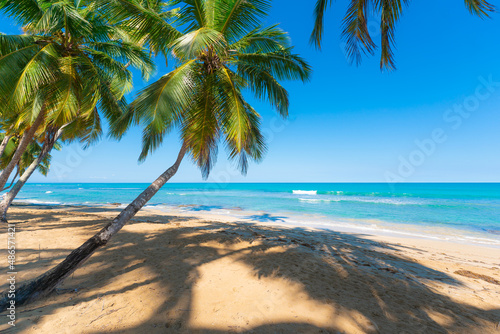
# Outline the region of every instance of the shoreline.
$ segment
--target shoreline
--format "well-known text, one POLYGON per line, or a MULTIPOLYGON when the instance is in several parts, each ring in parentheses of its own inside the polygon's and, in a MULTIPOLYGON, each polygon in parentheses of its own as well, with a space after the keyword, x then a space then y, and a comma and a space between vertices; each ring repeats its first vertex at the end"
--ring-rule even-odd
MULTIPOLYGON (((295 227, 349 233, 361 233, 376 237, 434 240, 438 242, 446 242, 457 244, 500 249, 500 239, 490 239, 488 234, 475 232, 448 227, 440 227, 437 233, 438 227, 433 227, 434 232, 416 231, 416 230, 430 227, 411 224, 403 224, 389 223, 377 220, 369 221, 352 219, 351 222, 331 220, 326 219, 322 220, 316 217, 310 218, 297 216, 292 219, 284 220, 279 214, 236 208, 218 208, 217 210, 226 212, 214 212, 209 208, 205 210, 199 210, 204 205, 177 205, 151 204, 146 206, 140 211, 150 211, 169 215, 190 216, 200 217, 205 216, 222 221, 228 221, 241 220, 247 222, 255 222, 259 224, 282 227, 295 227), (473 233, 474 237, 467 236, 468 233, 473 233), (308 224, 304 222, 308 220, 313 220, 308 224), (192 211, 188 208, 197 208, 192 211)), ((25 206, 66 208, 70 207, 124 209, 127 204, 119 203, 93 204, 81 204, 41 203, 23 202, 23 200, 14 201, 13 206, 25 206)))
MULTIPOLYGON (((178 215, 144 209, 104 247, 100 249, 51 296, 19 309, 19 318, 15 330, 20 333, 78 332, 83 333, 267 333, 286 332, 309 333, 414 333, 418 332, 497 333, 500 314, 498 303, 500 296, 500 252, 485 247, 419 239, 379 237, 356 233, 349 233, 231 220, 229 216, 219 220, 209 215, 178 215)), ((13 206, 8 220, 17 224, 19 282, 29 281, 57 264, 116 215, 118 207, 89 207, 13 206)), ((7 232, 3 227, 0 251, 5 252, 7 232)), ((2 322, 0 331, 11 332, 2 322)))

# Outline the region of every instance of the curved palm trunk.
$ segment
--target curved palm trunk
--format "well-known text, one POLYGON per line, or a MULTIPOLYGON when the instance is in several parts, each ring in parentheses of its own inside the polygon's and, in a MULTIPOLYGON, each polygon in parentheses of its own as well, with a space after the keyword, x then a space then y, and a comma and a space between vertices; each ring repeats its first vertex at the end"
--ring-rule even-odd
POLYGON ((0 144, 0 157, 2 156, 9 141, 12 136, 13 135, 5 135, 1 143, 0 144))
MULTIPOLYGON (((66 277, 70 275, 80 266, 99 248, 105 245, 159 190, 177 171, 180 164, 186 152, 187 148, 183 145, 178 155, 176 162, 162 174, 131 203, 110 223, 67 256, 65 260, 53 268, 32 281, 25 284, 18 288, 16 292, 16 306, 31 302, 48 294, 54 290, 66 277)), ((0 301, 0 312, 5 310, 9 304, 9 300, 6 292, 0 301)))
POLYGON ((7 166, 0 175, 0 189, 3 189, 10 175, 15 167, 18 163, 30 142, 31 142, 34 136, 36 131, 39 127, 43 121, 45 113, 43 107, 37 117, 35 121, 32 125, 29 130, 24 133, 13 156, 11 160, 7 166))
POLYGON ((13 201, 21 189, 45 157, 52 149, 55 143, 59 138, 62 134, 63 130, 63 127, 56 131, 52 131, 52 133, 47 135, 43 145, 40 153, 37 157, 24 172, 19 179, 8 193, 6 193, 0 205, 0 219, 2 223, 7 223, 7 212, 13 201))
POLYGON ((9 189, 14 183, 16 179, 19 175, 20 169, 18 164, 16 167, 16 172, 13 178, 12 179, 10 184, 2 189, 0 191, 3 191, 9 189))

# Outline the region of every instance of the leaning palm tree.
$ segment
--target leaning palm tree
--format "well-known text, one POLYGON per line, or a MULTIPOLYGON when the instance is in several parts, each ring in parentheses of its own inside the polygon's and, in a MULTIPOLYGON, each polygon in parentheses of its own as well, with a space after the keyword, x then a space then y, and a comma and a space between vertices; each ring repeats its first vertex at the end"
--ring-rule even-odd
MULTIPOLYGON (((395 70, 395 64, 393 48, 395 41, 395 28, 398 21, 401 17, 406 6, 409 4, 410 0, 350 0, 346 13, 343 19, 342 29, 342 37, 346 43, 345 48, 348 57, 353 63, 360 64, 363 54, 372 56, 378 45, 373 41, 368 29, 368 20, 372 17, 376 17, 380 22, 380 40, 381 52, 380 69, 395 70)), ((321 43, 324 32, 324 16, 327 9, 333 1, 331 0, 317 0, 314 12, 315 24, 309 41, 321 49, 321 43)), ((490 13, 494 12, 495 8, 492 4, 485 0, 465 0, 465 5, 471 14, 476 15, 482 18, 489 17, 490 13)))
MULTIPOLYGON (((278 80, 308 80, 311 68, 302 58, 292 53, 285 33, 276 26, 260 29, 259 22, 265 15, 271 1, 257 0, 240 1, 236 0, 175 1, 181 6, 178 19, 170 23, 171 15, 166 20, 157 11, 159 7, 151 8, 143 5, 141 1, 109 0, 103 10, 118 13, 125 26, 136 28, 137 36, 149 45, 156 45, 161 52, 169 50, 176 63, 175 68, 141 91, 131 105, 128 113, 114 120, 112 127, 113 135, 119 138, 133 121, 144 125, 142 159, 159 146, 168 132, 175 128, 179 130, 182 146, 175 162, 116 217, 100 231, 71 253, 58 265, 31 282, 19 288, 16 293, 17 305, 32 300, 50 292, 98 249, 106 244, 159 190, 177 171, 184 157, 187 153, 201 169, 203 176, 207 177, 215 161, 218 144, 222 141, 227 147, 230 159, 236 160, 242 172, 246 172, 249 159, 259 161, 263 156, 265 145, 260 129, 260 115, 244 100, 243 91, 248 90, 254 93, 257 98, 267 99, 281 116, 287 117, 289 104, 287 92, 278 80), (174 37, 167 45, 162 45, 151 32, 140 29, 157 24, 174 37), (186 29, 181 31, 174 30, 172 25, 186 29)), ((5 307, 7 299, 3 298, 0 308, 5 307)))
MULTIPOLYGON (((2 189, 0 191, 5 191, 10 189, 18 182, 18 178, 24 174, 29 166, 33 163, 43 150, 41 145, 36 141, 32 141, 27 148, 16 166, 16 172, 12 178, 11 182, 2 189)), ((0 158, 0 169, 3 169, 11 161, 12 157, 16 150, 19 141, 17 137, 10 140, 0 158)), ((47 153, 38 163, 38 169, 44 177, 47 175, 51 157, 47 153)), ((55 145, 54 148, 60 150, 60 145, 55 145)), ((5 198, 5 193, 2 197, 5 198)))
POLYGON ((0 35, 0 111, 3 118, 15 119, 15 127, 22 123, 26 128, 16 130, 23 134, 12 160, 0 174, 0 190, 4 186, 27 146, 33 139, 38 129, 46 124, 61 127, 77 117, 91 118, 93 113, 100 112, 107 118, 122 113, 126 107, 126 103, 121 92, 132 85, 132 74, 127 68, 129 64, 140 69, 146 78, 153 69, 154 65, 147 52, 129 41, 119 28, 109 24, 105 17, 97 10, 94 1, 51 0, 18 0, 14 1, 0 0, 0 10, 12 17, 22 26, 26 34, 20 35, 0 35))
MULTIPOLYGON (((19 192, 31 176, 37 170, 43 175, 47 175, 50 165, 50 153, 53 148, 60 149, 60 145, 57 145, 58 140, 68 143, 77 140, 79 140, 87 146, 94 141, 100 136, 102 132, 100 120, 96 112, 92 118, 83 118, 77 119, 61 127, 55 126, 47 126, 40 135, 41 145, 34 141, 30 143, 37 150, 28 150, 24 153, 25 159, 21 159, 23 167, 18 169, 16 175, 19 174, 19 179, 14 183, 16 176, 8 188, 12 187, 3 197, 0 203, 0 221, 7 222, 7 212, 19 192)), ((11 157, 6 158, 11 160, 11 157)))
MULTIPOLYGON (((43 176, 47 176, 50 166, 51 155, 48 153, 41 155, 44 151, 44 145, 35 140, 28 145, 28 146, 21 158, 17 166, 16 165, 17 171, 9 185, 1 191, 10 189, 20 181, 17 178, 21 179, 22 175, 26 173, 30 166, 39 158, 37 165, 37 169, 43 176)), ((18 141, 15 142, 11 141, 8 148, 5 150, 4 155, 0 157, 0 168, 4 168, 10 161, 13 154, 16 150, 16 145, 18 141)), ((61 150, 61 145, 55 142, 53 148, 57 150, 61 150)), ((5 197, 6 193, 1 197, 5 197)))

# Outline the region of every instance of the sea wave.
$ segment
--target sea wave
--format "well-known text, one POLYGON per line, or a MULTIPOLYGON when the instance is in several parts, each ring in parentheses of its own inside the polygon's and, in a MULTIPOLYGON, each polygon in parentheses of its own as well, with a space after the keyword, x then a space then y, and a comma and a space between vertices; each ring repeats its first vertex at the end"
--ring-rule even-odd
POLYGON ((416 195, 409 194, 405 193, 381 192, 367 192, 347 191, 318 191, 318 194, 325 195, 336 195, 349 196, 372 197, 395 197, 399 198, 416 197, 416 195))
POLYGON ((292 190, 293 194, 304 195, 317 195, 317 190, 308 191, 304 190, 292 190))
POLYGON ((47 191, 44 193, 49 194, 53 193, 53 191, 47 191))
POLYGON ((336 202, 343 201, 340 199, 329 199, 311 198, 299 198, 299 201, 306 202, 314 203, 323 202, 336 202))
POLYGON ((299 198, 299 201, 314 203, 325 202, 353 202, 370 203, 379 204, 400 205, 423 205, 424 203, 420 201, 415 201, 405 200, 390 198, 373 198, 351 197, 340 197, 335 198, 299 198))
POLYGON ((15 200, 15 202, 20 203, 36 204, 51 205, 59 205, 63 204, 61 202, 53 201, 42 201, 34 199, 18 199, 20 200, 15 200))

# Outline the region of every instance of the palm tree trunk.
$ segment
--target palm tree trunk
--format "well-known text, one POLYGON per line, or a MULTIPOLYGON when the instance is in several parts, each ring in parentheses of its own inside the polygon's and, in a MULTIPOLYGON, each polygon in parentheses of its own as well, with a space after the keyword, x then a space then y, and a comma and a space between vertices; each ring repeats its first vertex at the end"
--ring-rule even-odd
POLYGON ((9 189, 14 183, 20 172, 20 168, 19 165, 20 164, 16 165, 16 172, 13 178, 12 179, 10 184, 2 189, 0 191, 3 191, 9 189))
POLYGON ((12 136, 13 135, 5 135, 0 145, 0 157, 2 156, 9 141, 12 136))
MULTIPOLYGON (((178 155, 176 162, 162 174, 131 203, 110 223, 67 256, 65 260, 52 269, 41 275, 32 281, 25 284, 18 288, 16 292, 16 306, 28 303, 47 295, 55 289, 63 280, 74 272, 79 267, 99 248, 105 245, 161 188, 177 171, 180 164, 187 150, 186 146, 183 145, 178 155)), ((8 306, 10 301, 6 292, 0 301, 0 312, 4 311, 8 306)))
POLYGON ((47 134, 43 145, 39 155, 33 161, 27 169, 23 173, 12 189, 7 193, 5 195, 0 205, 0 219, 2 223, 7 223, 7 212, 13 201, 21 189, 33 173, 44 158, 52 149, 54 145, 61 135, 63 131, 63 126, 57 130, 52 130, 53 134, 47 134))
POLYGON ((45 112, 43 106, 34 122, 31 126, 28 131, 25 131, 11 160, 7 166, 0 175, 0 189, 3 189, 8 179, 14 168, 18 163, 30 142, 31 142, 34 136, 36 131, 39 127, 43 121, 45 112))

